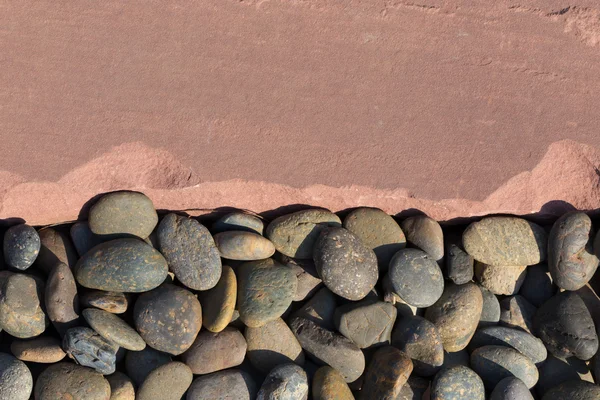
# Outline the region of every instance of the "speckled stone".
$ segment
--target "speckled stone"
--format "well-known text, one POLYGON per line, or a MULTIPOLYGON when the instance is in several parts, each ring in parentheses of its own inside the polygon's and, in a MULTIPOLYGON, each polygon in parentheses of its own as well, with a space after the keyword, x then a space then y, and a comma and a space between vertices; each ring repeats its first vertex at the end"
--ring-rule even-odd
POLYGON ((58 262, 51 269, 46 283, 45 292, 45 303, 48 316, 50 320, 58 332, 62 335, 69 329, 79 324, 79 302, 76 283, 71 269, 64 263, 58 262))
POLYGON ((69 329, 65 334, 63 338, 62 346, 65 352, 80 365, 89 367, 104 375, 112 374, 115 370, 116 358, 118 347, 115 343, 109 341, 101 336, 93 330, 89 328, 80 326, 69 329))
POLYGON ((491 345, 505 346, 510 347, 520 352, 531 359, 536 365, 546 360, 547 356, 547 351, 542 341, 529 333, 518 329, 498 326, 485 327, 487 328, 478 329, 469 344, 469 349, 472 351, 480 347, 491 345))
POLYGON ((271 257, 275 252, 275 247, 271 241, 256 233, 244 231, 226 231, 214 235, 214 240, 222 258, 233 260, 246 261, 262 260, 271 257))
POLYGON ((98 235, 132 235, 143 239, 149 236, 156 226, 158 222, 158 216, 152 202, 147 196, 142 193, 136 192, 113 192, 103 196, 90 208, 89 215, 89 225, 92 232, 98 235))
POLYGON ((360 239, 346 229, 340 228, 327 228, 322 230, 314 248, 314 260, 317 271, 323 282, 332 292, 343 298, 354 301, 361 300, 373 289, 378 279, 378 272, 377 259, 374 252, 363 244, 360 239))
POLYGON ((408 304, 416 307, 423 308, 433 305, 442 295, 444 288, 444 279, 441 270, 436 261, 423 251, 411 248, 398 251, 391 260, 388 274, 394 291, 408 304))
POLYGON ((461 235, 451 234, 452 235, 445 234, 446 272, 447 278, 451 280, 457 285, 468 283, 473 279, 474 273, 474 258, 465 251, 462 245, 462 232, 461 235))
POLYGON ((193 373, 202 375, 238 366, 242 363, 246 354, 247 346, 245 338, 239 330, 231 327, 226 327, 223 331, 216 333, 208 331, 201 331, 192 345, 181 357, 183 362, 188 365, 193 373))
POLYGON ((527 267, 527 273, 524 281, 519 291, 519 294, 536 307, 540 307, 544 302, 548 300, 557 293, 557 287, 554 285, 546 264, 543 263, 527 267))
POLYGON ((138 387, 142 384, 150 372, 162 365, 166 364, 171 361, 171 357, 169 354, 158 351, 148 346, 143 351, 128 351, 125 358, 125 366, 127 374, 138 387))
POLYGON ((537 309, 521 296, 519 295, 504 298, 500 303, 501 313, 500 320, 502 325, 509 327, 522 329, 527 332, 532 333, 533 331, 533 320, 537 309))
POLYGON ((483 287, 498 295, 512 295, 518 293, 519 290, 526 278, 527 270, 527 266, 497 266, 485 264, 478 262, 475 265, 475 274, 477 282, 483 287))
POLYGON ((272 369, 278 365, 293 362, 300 366, 304 365, 305 357, 302 348, 293 333, 288 326, 282 319, 279 318, 260 327, 253 328, 247 327, 245 331, 245 336, 247 344, 247 356, 251 364, 258 370, 266 374, 272 369))
POLYGON ((120 292, 144 292, 154 289, 166 279, 168 271, 167 263, 163 256, 151 246, 137 239, 116 239, 96 246, 80 259, 75 269, 75 275, 78 283, 86 288, 120 292))
POLYGON ((136 396, 136 400, 153 400, 157 399, 166 400, 180 400, 192 383, 193 375, 189 367, 182 362, 172 361, 158 367, 151 371, 139 388, 136 396))
POLYGON ((75 223, 71 226, 70 233, 71 240, 76 250, 80 257, 82 256, 94 247, 108 240, 101 236, 94 234, 91 230, 87 221, 81 221, 75 223))
POLYGON ((44 300, 44 284, 42 280, 34 276, 17 273, 12 273, 6 272, 0 279, 0 328, 16 338, 29 338, 34 337, 44 332, 49 323, 48 319, 45 314, 42 307, 44 300))
POLYGON ((561 384, 553 388, 543 396, 542 400, 570 399, 575 400, 596 400, 600 398, 600 386, 588 382, 580 381, 570 381, 561 384))
POLYGON ((471 355, 471 366, 476 373, 481 377, 486 387, 491 390, 503 379, 507 377, 514 376, 522 380, 528 388, 531 388, 537 383, 539 376, 537 368, 531 359, 513 348, 502 346, 489 345, 478 348, 473 351, 471 355))
POLYGON ((431 390, 431 400, 485 400, 485 390, 484 385, 480 377, 471 369, 461 365, 457 365, 442 370, 436 375, 432 383, 431 390))
POLYGON ((132 382, 130 378, 126 375, 121 372, 117 371, 111 375, 105 376, 110 385, 111 391, 111 395, 110 400, 135 400, 135 390, 132 382))
POLYGON ((424 399, 425 394, 428 390, 430 386, 430 380, 417 376, 413 374, 408 379, 406 383, 402 387, 399 394, 395 400, 420 400, 424 399))
POLYGON ((33 387, 33 378, 31 373, 26 364, 9 354, 4 353, 0 353, 0 399, 13 400, 28 400, 31 394, 33 387))
POLYGON ((202 311, 200 303, 194 295, 189 291, 171 284, 164 284, 154 290, 144 293, 138 297, 134 307, 134 321, 136 329, 147 344, 157 350, 176 355, 183 353, 191 346, 199 332, 202 324, 202 311))
POLYGON ((82 292, 79 297, 81 306, 85 308, 94 307, 115 314, 122 314, 128 309, 129 300, 125 294, 121 292, 113 292, 97 290, 89 290, 89 289, 82 292))
POLYGON ((539 366, 539 378, 538 383, 535 388, 540 397, 552 388, 565 382, 582 380, 594 383, 592 375, 585 361, 572 357, 565 359, 560 359, 549 354, 547 360, 539 366))
POLYGON ((278 261, 294 270, 297 278, 297 290, 293 300, 294 302, 302 301, 314 295, 319 289, 323 287, 322 281, 318 275, 313 260, 303 259, 295 259, 279 254, 278 261))
POLYGON ((334 320, 335 312, 337 305, 337 298, 330 290, 324 287, 322 288, 292 315, 308 319, 327 329, 332 330, 335 328, 334 320))
POLYGON ((240 212, 233 212, 235 213, 230 213, 218 219, 212 226, 212 231, 216 233, 227 231, 246 231, 256 233, 262 236, 264 225, 262 220, 256 216, 240 212))
POLYGON ((254 400, 257 392, 257 385, 252 378, 247 372, 236 369, 221 371, 211 374, 198 377, 194 380, 188 391, 186 400, 204 400, 208 399, 215 400, 254 400))
POLYGON ((80 400, 110 400, 111 392, 109 382, 100 374, 91 369, 71 363, 62 362, 52 365, 42 372, 36 382, 34 390, 34 395, 36 400, 55 400, 59 399, 80 400))
POLYGON ((409 217, 401 223, 401 227, 406 236, 407 241, 414 246, 429 254, 436 262, 441 262, 444 256, 444 245, 443 232, 438 222, 429 217, 420 214, 419 216, 409 217))
POLYGON ((11 344, 10 348, 13 355, 23 361, 33 362, 45 364, 48 363, 55 363, 60 361, 67 355, 62 349, 60 340, 54 337, 48 336, 39 336, 33 339, 21 340, 15 339, 11 344))
POLYGON ((396 399, 400 393, 401 388, 407 381, 413 369, 413 365, 409 357, 401 351, 391 346, 386 346, 376 351, 366 371, 363 385, 359 399, 361 400, 378 399, 396 399))
POLYGON ((137 351, 143 350, 146 346, 146 344, 138 333, 124 321, 116 315, 99 309, 89 308, 83 310, 82 314, 88 324, 99 334, 106 339, 128 350, 137 351))
POLYGON ((266 235, 272 242, 277 250, 284 255, 295 258, 305 259, 309 259, 313 257, 313 249, 318 238, 322 230, 326 227, 341 227, 341 221, 338 216, 327 210, 321 209, 308 209, 278 217, 267 226, 266 235))
POLYGON ((221 275, 221 261, 219 251, 208 229, 194 219, 170 213, 163 218, 157 228, 157 238, 160 251, 168 263, 170 269, 184 286, 196 290, 208 290, 216 285, 221 275))
POLYGON ((519 379, 515 377, 508 377, 503 379, 498 383, 494 389, 491 394, 490 400, 534 400, 534 398, 524 382, 519 379))
POLYGON ((485 288, 480 286, 483 298, 482 312, 478 326, 481 327, 496 325, 500 321, 500 317, 501 313, 500 304, 497 297, 491 292, 485 288))
POLYGON ((25 270, 33 264, 39 254, 41 243, 39 236, 34 228, 25 224, 20 224, 11 227, 5 231, 3 242, 3 249, 4 259, 7 265, 20 270, 25 270))
POLYGON ((444 350, 440 335, 433 323, 419 316, 401 318, 394 328, 392 339, 392 345, 402 351, 412 359, 413 370, 416 375, 427 377, 434 375, 444 363, 444 350))
POLYGON ((232 268, 227 265, 223 265, 221 277, 215 287, 199 294, 199 298, 202 305, 202 319, 203 327, 212 332, 220 332, 229 324, 232 318, 236 303, 237 295, 237 281, 236 276, 232 268))
POLYGON ((50 227, 39 229, 38 233, 41 245, 39 253, 34 263, 35 267, 47 273, 48 273, 55 264, 59 263, 63 263, 72 269, 75 265, 78 259, 76 251, 68 236, 50 227))
POLYGON ((307 400, 309 391, 307 374, 301 367, 295 364, 284 364, 276 367, 267 375, 257 395, 256 400, 307 400))
POLYGON ((432 306, 426 310, 425 317, 436 325, 446 351, 451 352, 459 351, 465 348, 473 335, 478 325, 482 311, 483 303, 483 298, 480 290, 477 285, 470 283, 461 285, 448 284, 445 289, 440 299, 432 306))
POLYGON ((354 342, 359 347, 364 349, 368 348, 377 347, 390 344, 392 330, 397 314, 397 310, 392 304, 380 301, 376 298, 372 298, 368 297, 359 302, 347 304, 337 308, 335 311, 334 318, 336 329, 343 335, 354 342))
POLYGON ((297 280, 293 270, 270 259, 243 264, 238 270, 238 308, 242 322, 247 326, 252 327, 260 326, 281 316, 291 304, 297 288, 297 280))
POLYGON ((513 217, 502 217, 487 217, 477 222, 471 223, 466 229, 463 235, 463 243, 465 250, 477 260, 488 265, 503 266, 522 266, 538 264, 546 259, 547 251, 547 235, 543 228, 536 224, 521 218, 513 217))
POLYGON ((312 392, 313 400, 354 400, 354 397, 343 376, 335 369, 329 366, 323 366, 318 369, 315 374, 312 383, 312 392))
POLYGON ((374 251, 377 258, 380 273, 387 271, 392 256, 398 251, 406 247, 406 238, 403 231, 395 220, 389 215, 380 209, 374 208, 362 207, 354 210, 347 215, 343 222, 343 227, 348 230, 361 239, 366 246, 374 251))

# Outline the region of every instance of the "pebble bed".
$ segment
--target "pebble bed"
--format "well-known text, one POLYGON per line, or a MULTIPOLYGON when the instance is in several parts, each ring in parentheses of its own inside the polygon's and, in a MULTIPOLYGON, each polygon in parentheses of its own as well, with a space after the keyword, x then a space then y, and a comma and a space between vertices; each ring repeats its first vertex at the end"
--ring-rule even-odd
POLYGON ((90 208, 87 221, 39 229, 23 224, 12 225, 3 233, 3 264, 0 274, 0 400, 134 400, 214 400, 335 400, 524 400, 600 400, 600 355, 598 348, 600 273, 594 277, 599 262, 600 234, 596 235, 590 217, 582 212, 569 212, 547 227, 515 216, 488 216, 463 226, 443 226, 423 214, 398 221, 377 208, 357 208, 341 217, 325 209, 309 209, 283 215, 268 222, 255 215, 237 211, 203 223, 182 213, 158 214, 149 198, 139 192, 117 192, 104 195, 90 208))

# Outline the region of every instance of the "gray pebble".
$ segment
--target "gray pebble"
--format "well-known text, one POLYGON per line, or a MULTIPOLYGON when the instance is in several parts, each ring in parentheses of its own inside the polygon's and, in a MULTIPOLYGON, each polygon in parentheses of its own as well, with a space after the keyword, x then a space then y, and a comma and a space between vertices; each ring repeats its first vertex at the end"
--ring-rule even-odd
POLYGON ((396 320, 397 310, 392 304, 379 301, 377 298, 371 298, 369 297, 359 302, 351 303, 339 307, 335 310, 334 319, 337 330, 343 335, 351 340, 361 348, 363 349, 382 346, 390 343, 392 329, 396 320))
POLYGON ((162 365, 166 364, 171 361, 171 357, 169 354, 158 351, 148 346, 143 351, 128 351, 125 358, 125 365, 127 374, 134 382, 138 387, 142 384, 150 372, 162 365))
POLYGON ((481 379, 474 371, 467 367, 460 365, 456 365, 451 367, 444 369, 437 373, 432 383, 431 390, 431 400, 485 400, 485 390, 484 385, 481 379))
POLYGON ((254 400, 257 392, 257 386, 252 377, 244 371, 236 369, 230 369, 198 377, 193 381, 187 393, 186 400, 204 400, 208 399, 215 400, 254 400))
POLYGON ((446 273, 448 278, 458 285, 467 283, 473 279, 474 271, 474 258, 465 251, 462 245, 462 235, 445 235, 446 273))
POLYGON ((80 257, 82 256, 94 247, 102 243, 107 240, 100 236, 93 233, 89 227, 89 223, 86 221, 80 221, 72 225, 70 232, 71 239, 80 257))
POLYGON ((253 215, 240 212, 235 212, 223 216, 216 221, 212 226, 212 231, 216 233, 227 231, 244 231, 253 232, 262 235, 263 233, 263 223, 261 219, 253 215))
POLYGON ((80 365, 89 367, 104 375, 112 374, 115 370, 116 354, 118 349, 117 345, 107 340, 91 329, 84 327, 76 327, 68 330, 65 334, 63 340, 63 350, 80 365))
POLYGON ((441 270, 436 261, 423 251, 411 248, 407 248, 399 251, 395 254, 390 262, 389 272, 388 273, 394 292, 398 294, 400 298, 410 305, 423 308, 433 305, 442 295, 444 288, 444 280, 441 270))
POLYGON ((0 399, 7 400, 28 400, 33 389, 33 378, 31 373, 26 364, 9 354, 4 353, 0 353, 0 399))
POLYGON ((441 263, 444 256, 444 245, 443 232, 438 222, 429 217, 422 215, 419 216, 409 217, 401 223, 401 227, 406 236, 407 241, 414 246, 424 251, 432 257, 436 262, 441 263))
POLYGON ((392 345, 396 347, 405 353, 412 359, 413 365, 413 371, 417 376, 428 377, 434 375, 444 363, 444 348, 438 331, 434 324, 424 318, 418 316, 401 318, 394 328, 392 339, 392 345))
POLYGON ((31 266, 38 256, 41 246, 40 238, 36 230, 31 226, 24 224, 21 224, 10 227, 4 234, 3 249, 4 258, 7 265, 20 270, 25 270, 31 266))
POLYGON ((521 296, 519 295, 515 295, 504 299, 500 302, 501 314, 500 318, 501 324, 508 327, 519 328, 529 333, 533 333, 533 321, 537 309, 521 296))
POLYGON ((295 364, 284 364, 278 366, 271 370, 265 379, 257 395, 256 400, 306 400, 308 397, 309 387, 306 372, 299 366, 295 364))
POLYGON ((326 329, 333 330, 334 328, 334 317, 337 304, 337 298, 328 288, 322 288, 300 308, 293 315, 308 319, 312 321, 326 329))
POLYGON ((494 389, 491 394, 490 400, 534 400, 534 398, 524 382, 519 379, 515 377, 507 377, 502 380, 498 383, 494 389))
POLYGON ((479 287, 482 293, 483 299, 483 306, 481 315, 480 320, 478 326, 481 327, 496 325, 500 321, 501 313, 501 309, 500 304, 496 296, 490 291, 483 287, 479 287))
POLYGON ((596 400, 600 398, 600 386, 588 382, 580 381, 571 381, 560 384, 546 393, 542 399, 543 400, 567 399, 578 400, 596 400))
POLYGON ((503 379, 507 377, 514 376, 522 380, 528 388, 532 388, 537 382, 539 377, 537 368, 531 359, 514 349, 506 346, 500 346, 490 345, 475 349, 471 355, 471 366, 476 373, 481 377, 486 387, 492 389, 503 379))
POLYGON ((527 267, 527 273, 524 281, 519 291, 519 294, 536 307, 540 307, 543 303, 551 298, 557 291, 557 287, 553 283, 551 276, 545 263, 527 267))
POLYGON ((478 329, 469 344, 469 349, 472 351, 477 348, 489 345, 500 345, 510 347, 520 352, 531 359, 535 364, 539 364, 545 361, 547 357, 547 351, 542 341, 531 334, 522 330, 498 326, 493 326, 480 329, 478 329))
POLYGON ((574 357, 563 359, 557 358, 549 354, 547 359, 539 368, 539 379, 536 387, 536 391, 541 397, 552 388, 564 382, 585 380, 593 383, 594 381, 589 369, 585 362, 574 357))

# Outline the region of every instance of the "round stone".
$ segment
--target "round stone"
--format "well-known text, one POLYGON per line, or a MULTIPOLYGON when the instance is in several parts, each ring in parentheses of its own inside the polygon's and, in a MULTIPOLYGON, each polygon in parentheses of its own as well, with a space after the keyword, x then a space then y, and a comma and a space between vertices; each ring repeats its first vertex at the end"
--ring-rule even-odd
POLYGON ((247 355, 250 362, 256 369, 263 373, 267 373, 278 365, 285 364, 292 362, 301 366, 304 365, 305 357, 300 344, 290 329, 282 319, 279 318, 260 327, 253 328, 247 327, 245 331, 245 335, 247 346, 247 355))
POLYGON ((537 309, 521 296, 516 295, 503 299, 500 303, 501 313, 500 320, 503 325, 514 328, 520 328, 527 332, 532 333, 533 331, 533 320, 537 309))
POLYGON ((44 285, 42 280, 33 276, 17 273, 7 273, 0 277, 0 327, 12 336, 19 338, 29 338, 37 336, 44 332, 49 322, 42 308, 44 292, 44 285))
POLYGON ((221 275, 221 261, 218 249, 208 229, 194 219, 171 213, 163 218, 157 228, 157 237, 160 250, 167 261, 170 269, 179 281, 188 288, 201 291, 210 289, 216 285, 221 275))
POLYGON ((322 230, 314 248, 314 260, 317 271, 323 282, 332 292, 343 298, 354 301, 361 300, 373 289, 378 279, 378 272, 377 259, 374 252, 363 244, 360 239, 346 229, 340 228, 327 228, 322 230))
POLYGON ((152 202, 147 196, 142 193, 136 192, 124 192, 115 192, 104 195, 90 208, 89 215, 89 225, 92 232, 98 235, 132 235, 143 239, 149 236, 156 226, 158 221, 158 216, 152 202))
POLYGON ((26 364, 9 354, 4 353, 0 353, 0 399, 13 400, 29 400, 33 387, 33 378, 31 373, 26 364))
POLYGON ((482 293, 483 299, 482 313, 480 319, 478 326, 481 327, 485 326, 496 325, 500 320, 501 311, 500 304, 496 296, 490 291, 483 287, 479 287, 482 293))
POLYGON ((462 245, 462 235, 452 234, 450 235, 446 235, 445 240, 446 267, 447 277, 458 285, 468 283, 473 279, 474 273, 474 258, 465 251, 462 245))
POLYGON ((85 366, 92 368, 104 375, 112 374, 115 371, 116 357, 118 346, 104 338, 90 328, 82 327, 75 327, 68 330, 64 336, 62 346, 66 353, 79 364, 85 366))
POLYGON ((114 314, 99 309, 90 308, 83 310, 82 314, 88 324, 99 334, 106 339, 128 350, 137 351, 143 350, 146 346, 146 344, 139 334, 123 320, 114 314))
POLYGON ((490 400, 534 400, 534 398, 524 382, 519 379, 515 377, 508 377, 503 379, 498 383, 494 389, 491 394, 490 400))
POLYGON ((444 288, 444 279, 441 270, 436 261, 423 251, 411 248, 407 248, 399 251, 395 254, 390 262, 389 275, 393 290, 403 300, 408 304, 416 307, 423 308, 433 305, 442 295, 444 288))
POLYGON ((409 357, 399 350, 391 346, 385 346, 375 352, 366 372, 360 398, 361 400, 378 399, 395 399, 399 396, 401 388, 407 381, 413 369, 413 365, 409 357))
POLYGON ((106 378, 110 384, 111 394, 110 400, 135 400, 135 390, 132 382, 130 378, 126 375, 121 372, 117 371, 110 375, 106 376, 106 378))
POLYGON ((166 400, 180 400, 192 383, 193 375, 189 367, 181 362, 173 361, 160 366, 150 372, 138 390, 135 400, 153 400, 157 399, 166 400))
POLYGON ((110 240, 97 235, 92 232, 87 221, 80 221, 82 222, 77 222, 71 226, 70 232, 70 236, 74 246, 76 250, 80 257, 87 253, 89 250, 105 241, 110 240))
POLYGON ((33 339, 21 340, 15 339, 11 344, 10 348, 13 355, 23 361, 39 363, 55 363, 60 361, 67 355, 62 349, 60 340, 50 336, 39 336, 33 339))
POLYGON ((478 329, 469 344, 469 349, 472 351, 480 347, 491 345, 511 347, 529 358, 536 364, 544 362, 547 357, 547 351, 542 341, 531 334, 518 329, 498 326, 485 327, 487 328, 478 329))
POLYGON ((307 400, 309 391, 307 374, 301 367, 295 364, 284 364, 276 367, 267 375, 257 395, 256 400, 307 400))
POLYGON ((245 357, 247 348, 246 340, 240 331, 231 327, 226 327, 223 331, 216 333, 205 331, 200 332, 192 345, 181 357, 182 361, 190 368, 193 374, 198 374, 203 375, 222 370, 238 366, 242 363, 245 357))
POLYGON ((532 388, 537 382, 539 377, 537 368, 531 359, 513 348, 502 346, 489 345, 478 348, 473 351, 471 355, 471 366, 476 373, 481 377, 486 387, 492 389, 504 378, 513 376, 522 380, 528 388, 532 388))
POLYGON ((258 234, 245 231, 226 231, 214 235, 214 240, 222 257, 231 260, 248 261, 261 260, 271 257, 275 252, 275 247, 271 241, 258 234))
POLYGON ((561 384, 551 389, 543 396, 542 400, 568 399, 579 400, 596 400, 600 398, 600 386, 594 384, 589 382, 581 381, 570 381, 561 384))
POLYGON ((539 307, 557 293, 557 289, 556 285, 554 285, 546 264, 538 264, 536 265, 527 267, 527 273, 524 281, 518 293, 522 296, 534 306, 539 307))
POLYGON ((71 269, 74 267, 78 259, 77 254, 68 236, 50 227, 46 227, 38 231, 41 244, 39 253, 35 261, 34 266, 47 273, 48 273, 55 264, 60 263, 66 264, 71 269))
POLYGON ((115 314, 123 314, 127 309, 129 301, 126 295, 121 292, 113 292, 97 290, 84 290, 80 297, 80 302, 82 306, 86 308, 93 307, 115 314))
POLYGON ((401 318, 394 328, 392 339, 392 345, 402 351, 412 359, 413 370, 416 375, 427 377, 434 375, 444 363, 444 350, 440 335, 433 323, 419 316, 401 318))
POLYGON ((365 246, 366 246, 374 251, 378 261, 379 269, 381 273, 387 271, 391 259, 396 252, 406 247, 406 238, 402 230, 396 221, 389 215, 380 209, 374 208, 361 207, 354 210, 344 218, 343 227, 345 228, 361 239, 365 246))
POLYGON ((407 241, 416 247, 427 253, 431 258, 437 262, 441 262, 444 255, 444 247, 443 232, 438 222, 429 217, 420 214, 419 216, 409 217, 401 223, 401 227, 406 236, 407 241))
POLYGON ((309 209, 281 216, 272 221, 267 227, 266 231, 266 235, 271 241, 279 252, 290 257, 304 259, 309 259, 313 257, 313 249, 318 238, 322 230, 327 227, 341 227, 341 221, 338 216, 327 210, 321 209, 309 209))
POLYGON ((456 365, 441 370, 435 377, 432 383, 431 390, 431 400, 462 400, 466 399, 475 400, 485 400, 485 389, 482 380, 474 371, 467 367, 460 365, 456 365))
POLYGON ((527 266, 497 266, 485 264, 477 262, 475 266, 475 275, 477 280, 481 286, 489 290, 493 293, 499 295, 512 295, 518 293, 518 292, 526 277, 527 270, 527 266))
POLYGON ((336 309, 334 316, 335 326, 340 333, 352 341, 361 348, 369 348, 390 344, 392 330, 397 314, 397 310, 392 304, 380 301, 376 298, 366 298, 359 302, 346 304, 336 309))
POLYGON ((59 399, 80 400, 109 400, 111 396, 111 389, 109 383, 101 374, 96 372, 92 369, 77 365, 72 363, 62 362, 52 365, 42 372, 38 378, 35 385, 34 394, 36 400, 55 400, 59 399))
POLYGON ((10 227, 4 234, 3 249, 5 263, 14 268, 21 270, 25 270, 33 264, 39 253, 41 245, 40 237, 34 228, 25 224, 21 224, 10 227))
POLYGON ((215 287, 199 294, 200 301, 203 305, 202 310, 202 317, 203 327, 212 332, 220 332, 228 325, 232 318, 236 303, 237 295, 237 283, 236 276, 232 268, 227 265, 223 265, 221 277, 215 287))
POLYGON ((138 388, 150 373, 152 371, 162 365, 169 363, 172 360, 170 355, 153 349, 148 346, 142 351, 128 351, 125 358, 125 366, 127 374, 133 381, 138 388))
POLYGON ((141 240, 128 238, 130 239, 117 239, 103 243, 93 248, 80 259, 75 269, 77 282, 86 288, 120 292, 145 292, 153 289, 160 285, 167 277, 168 269, 167 263, 163 256, 154 248, 141 240))
POLYGON ((48 316, 50 320, 58 332, 62 335, 69 329, 78 325, 79 319, 79 302, 76 283, 71 269, 64 263, 58 262, 51 269, 46 283, 45 292, 45 303, 48 316))
POLYGON ((462 350, 466 347, 473 335, 478 325, 481 316, 483 304, 483 299, 481 291, 478 286, 472 283, 468 283, 463 285, 457 285, 451 284, 447 285, 440 299, 432 306, 426 310, 425 317, 436 325, 441 337, 444 349, 449 352, 454 352, 462 350))
POLYGON ((550 232, 548 242, 548 267, 554 281, 558 287, 573 291, 583 287, 592 277, 600 263, 593 250, 593 234, 591 218, 583 212, 576 211, 565 214, 555 222, 550 232))
POLYGON ((313 377, 312 386, 312 394, 314 400, 354 400, 354 397, 343 376, 335 369, 329 366, 323 366, 318 369, 313 377))
POLYGON ((521 218, 513 217, 487 217, 472 223, 467 227, 463 235, 463 244, 466 251, 477 260, 485 264, 497 266, 524 266, 537 264, 546 259, 547 241, 547 235, 543 228, 536 224, 521 218))
POLYGON ((195 379, 188 391, 186 400, 203 400, 207 399, 216 400, 229 400, 233 399, 240 400, 254 400, 257 392, 257 385, 249 374, 244 371, 233 369, 216 372, 212 374, 201 376, 195 379))
POLYGON ((216 221, 212 226, 212 231, 216 233, 228 231, 244 231, 256 233, 262 236, 263 232, 263 223, 261 219, 256 216, 240 212, 235 212, 223 216, 216 221))

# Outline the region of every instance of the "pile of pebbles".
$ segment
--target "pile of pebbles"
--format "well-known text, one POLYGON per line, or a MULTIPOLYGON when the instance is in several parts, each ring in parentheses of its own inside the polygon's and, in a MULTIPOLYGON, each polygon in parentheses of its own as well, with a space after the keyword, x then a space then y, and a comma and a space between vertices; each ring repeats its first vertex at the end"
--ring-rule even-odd
POLYGON ((141 192, 117 192, 104 195, 90 209, 87 222, 37 229, 25 224, 12 225, 4 232, 0 292, 0 399, 165 400, 187 399, 286 400, 402 400, 417 399, 450 400, 600 399, 600 358, 597 329, 600 325, 600 274, 593 278, 599 263, 600 234, 595 236, 589 216, 581 212, 567 213, 549 227, 511 216, 488 216, 466 226, 442 226, 424 214, 397 221, 379 209, 357 208, 341 218, 325 209, 310 209, 283 215, 267 223, 250 213, 234 212, 210 223, 172 212, 159 217, 151 201, 141 192))

